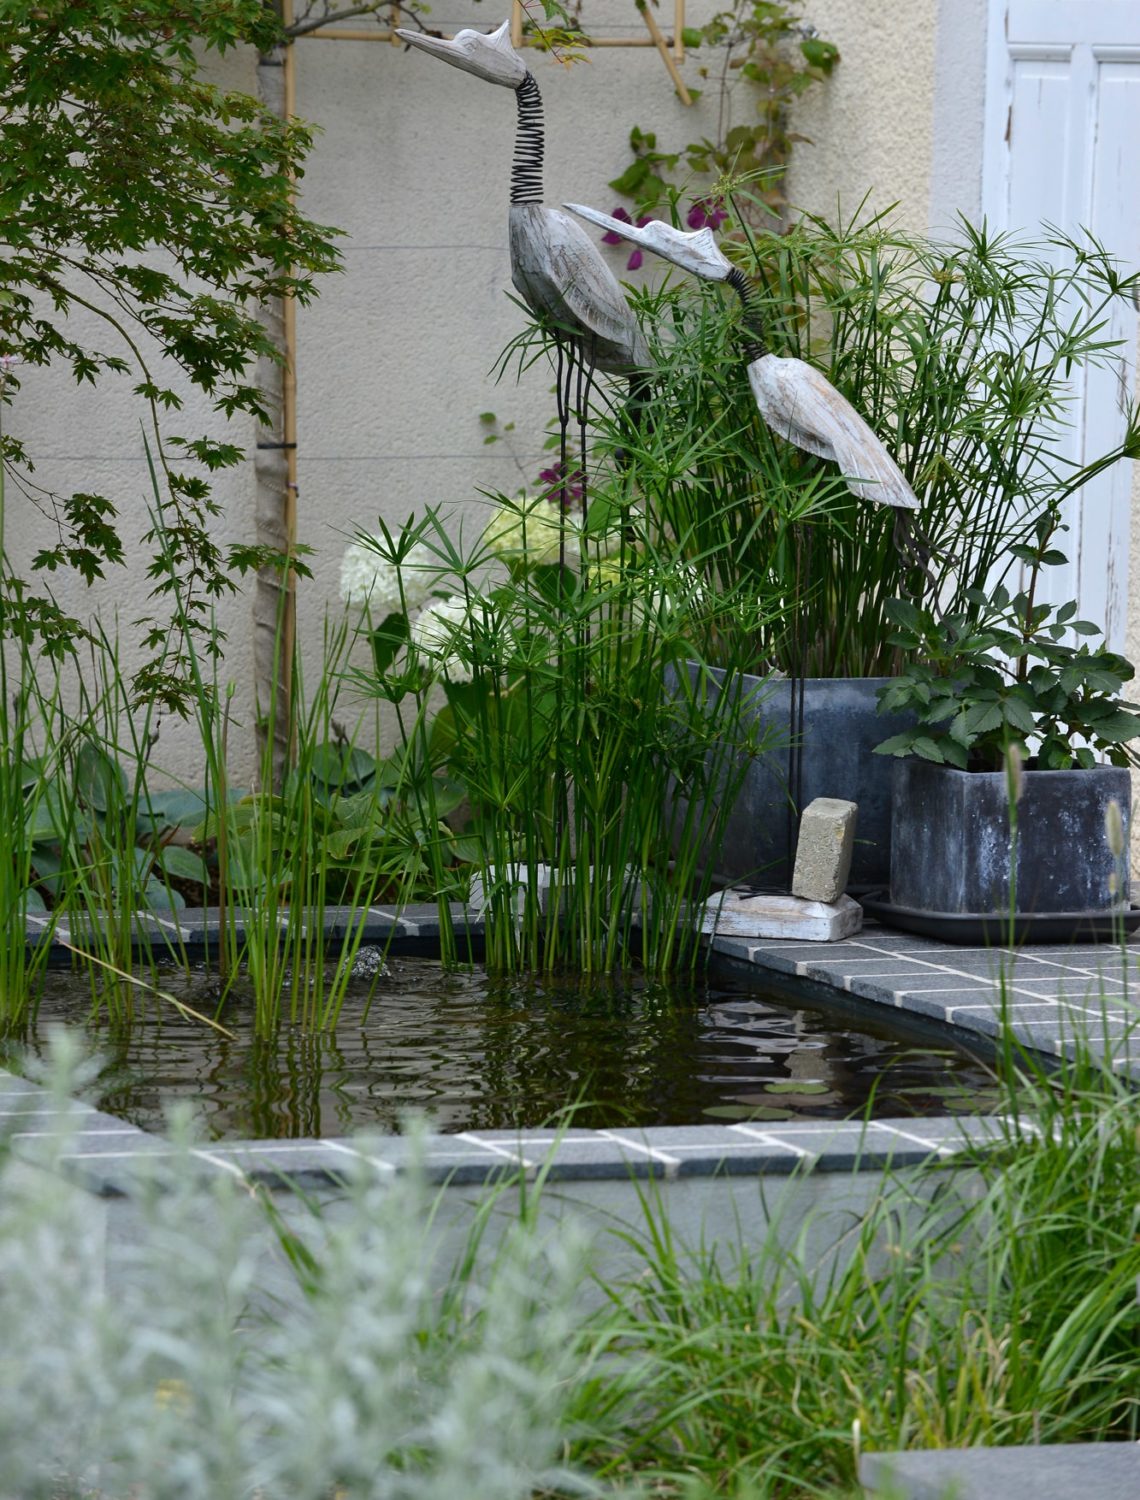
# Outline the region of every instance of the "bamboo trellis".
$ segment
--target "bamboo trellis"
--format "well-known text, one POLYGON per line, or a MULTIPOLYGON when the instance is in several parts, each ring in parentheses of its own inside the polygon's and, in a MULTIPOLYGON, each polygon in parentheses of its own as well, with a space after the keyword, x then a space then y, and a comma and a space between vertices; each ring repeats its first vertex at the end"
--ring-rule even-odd
MULTIPOLYGON (((673 32, 670 38, 663 33, 655 17, 649 0, 634 0, 635 8, 640 12, 648 34, 597 38, 583 37, 582 45, 588 49, 656 47, 682 103, 689 106, 693 102, 680 74, 678 64, 684 61, 685 0, 674 0, 673 32)), ((351 28, 332 25, 315 27, 302 33, 296 40, 308 39, 381 42, 401 45, 395 32, 400 23, 400 0, 393 0, 389 13, 389 25, 370 28, 351 28)), ((524 7, 521 0, 511 0, 511 42, 516 49, 537 45, 524 31, 524 7)))

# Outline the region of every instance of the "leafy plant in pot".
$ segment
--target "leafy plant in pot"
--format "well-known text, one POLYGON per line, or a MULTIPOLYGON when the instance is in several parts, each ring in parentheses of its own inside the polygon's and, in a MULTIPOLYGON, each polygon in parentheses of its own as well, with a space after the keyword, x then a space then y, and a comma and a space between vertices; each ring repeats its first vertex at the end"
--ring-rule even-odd
POLYGON ((770 753, 750 767, 716 867, 724 876, 779 880, 793 844, 784 810, 818 795, 850 797, 860 803, 860 833, 852 875, 854 888, 885 884, 889 870, 889 774, 872 749, 890 728, 875 719, 876 696, 905 660, 886 606, 892 598, 922 596, 973 619, 979 587, 1019 566, 1018 548, 1032 545, 1040 516, 1053 522, 1066 499, 1099 470, 1140 448, 1140 417, 1131 412, 1119 447, 1079 469, 1060 448, 1073 368, 1117 357, 1102 335, 1108 309, 1136 285, 1087 242, 1059 238, 1035 247, 964 225, 955 244, 903 236, 880 218, 848 225, 806 218, 782 236, 752 236, 743 213, 734 213, 722 244, 747 277, 769 351, 815 364, 862 415, 893 455, 920 502, 914 528, 932 553, 923 566, 896 542, 894 512, 852 494, 833 464, 799 450, 759 420, 735 339, 736 309, 709 286, 683 282, 641 293, 640 306, 655 358, 651 432, 614 434, 637 468, 644 448, 675 432, 717 435, 717 444, 695 443, 640 488, 645 503, 673 535, 693 538, 692 560, 719 587, 774 590, 782 606, 745 645, 754 667, 740 687, 761 718, 804 748, 770 753), (1079 319, 1062 322, 1062 309, 1077 306, 1079 319), (710 514, 715 519, 718 547, 709 546, 710 514))
POLYGON ((1134 921, 1128 902, 1129 767, 1140 759, 1131 743, 1140 738, 1140 708, 1120 696, 1135 672, 1129 662, 1097 641, 1099 627, 1076 618, 1075 602, 1057 608, 999 584, 990 591, 970 590, 965 609, 942 616, 904 600, 891 601, 888 611, 896 626, 890 640, 913 659, 879 695, 883 712, 912 714, 913 725, 878 745, 877 754, 898 757, 892 769, 891 867, 889 902, 870 900, 867 908, 904 927, 957 941, 1006 940, 1050 939, 1113 934, 1134 921))

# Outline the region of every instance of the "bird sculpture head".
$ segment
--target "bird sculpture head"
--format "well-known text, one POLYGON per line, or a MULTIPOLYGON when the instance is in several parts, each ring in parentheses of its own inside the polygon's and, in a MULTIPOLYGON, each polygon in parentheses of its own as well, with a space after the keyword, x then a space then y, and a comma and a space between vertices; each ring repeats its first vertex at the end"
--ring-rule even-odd
POLYGON ((717 246, 712 231, 707 227, 691 232, 677 230, 659 221, 653 221, 640 227, 615 218, 601 211, 581 205, 568 203, 562 206, 580 217, 608 231, 613 232, 687 271, 704 279, 719 281, 729 280, 734 268, 717 246))
POLYGON ((528 74, 526 65, 510 43, 510 20, 491 33, 484 33, 471 29, 460 30, 451 41, 408 29, 397 29, 396 35, 412 46, 491 83, 518 89, 528 74))

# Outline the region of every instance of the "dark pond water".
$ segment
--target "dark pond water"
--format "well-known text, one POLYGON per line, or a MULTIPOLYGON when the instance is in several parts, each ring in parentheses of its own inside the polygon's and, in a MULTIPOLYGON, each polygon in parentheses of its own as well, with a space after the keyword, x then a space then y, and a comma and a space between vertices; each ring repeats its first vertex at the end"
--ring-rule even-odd
MULTIPOLYGON (((746 981, 728 978, 665 984, 639 975, 585 982, 580 977, 492 978, 481 970, 446 971, 430 959, 392 958, 369 1003, 366 984, 347 997, 335 1034, 314 1035, 283 1025, 275 1043, 255 1038, 244 998, 233 997, 220 1018, 239 1035, 235 1042, 148 1000, 128 1028, 90 1020, 90 990, 65 975, 54 978, 27 1047, 39 1053, 52 1024, 84 1024, 105 1062, 97 1090, 99 1106, 150 1131, 163 1129, 164 1111, 177 1101, 191 1101, 204 1133, 213 1138, 329 1137, 367 1129, 394 1130, 408 1110, 424 1111, 442 1131, 547 1124, 575 1105, 574 1122, 585 1127, 834 1118, 870 1110, 879 1116, 984 1111, 996 1102, 992 1074, 978 1063, 926 1041, 908 1040, 811 1004, 794 1006, 746 981)), ((162 985, 203 1010, 212 1008, 201 977, 181 987, 164 975, 162 985)))

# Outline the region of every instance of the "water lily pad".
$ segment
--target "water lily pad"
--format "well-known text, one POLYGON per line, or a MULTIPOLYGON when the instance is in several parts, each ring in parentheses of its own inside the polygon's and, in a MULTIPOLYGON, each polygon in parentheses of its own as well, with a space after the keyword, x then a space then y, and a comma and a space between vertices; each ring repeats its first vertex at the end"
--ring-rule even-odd
POLYGON ((831 1086, 823 1082, 801 1081, 772 1081, 764 1085, 765 1092, 772 1094, 783 1094, 803 1096, 809 1096, 827 1094, 832 1092, 831 1086))
POLYGON ((713 1119, 720 1119, 738 1121, 762 1120, 775 1121, 792 1119, 794 1114, 793 1110, 764 1105, 753 1105, 745 1103, 733 1103, 706 1107, 702 1112, 703 1116, 713 1119))

